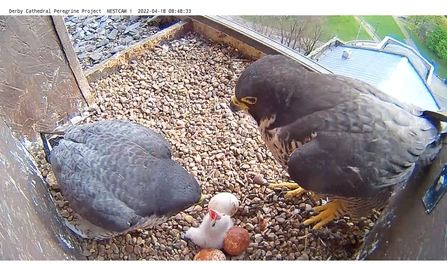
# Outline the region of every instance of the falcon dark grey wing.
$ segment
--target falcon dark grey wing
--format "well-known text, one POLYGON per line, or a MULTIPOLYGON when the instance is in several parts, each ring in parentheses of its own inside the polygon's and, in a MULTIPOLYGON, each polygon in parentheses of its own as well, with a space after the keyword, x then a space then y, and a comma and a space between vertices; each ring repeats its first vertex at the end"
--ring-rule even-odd
POLYGON ((112 134, 112 139, 125 140, 135 143, 133 145, 137 146, 138 145, 153 156, 160 159, 170 159, 172 151, 171 146, 162 135, 146 127, 122 120, 103 120, 97 122, 76 127, 69 128, 65 133, 65 139, 75 142, 84 143, 90 147, 96 149, 116 149, 115 146, 108 145, 102 138, 106 135, 112 134))
MULTIPOLYGON (((289 173, 291 178, 297 184, 285 184, 290 188, 296 188, 285 196, 289 197, 299 195, 307 190, 332 200, 327 205, 315 208, 316 212, 323 211, 319 215, 306 221, 305 224, 321 221, 313 228, 318 228, 331 220, 346 214, 355 220, 371 213, 372 209, 384 207, 392 191, 393 186, 409 179, 418 163, 425 167, 433 161, 441 149, 441 136, 445 132, 441 122, 447 121, 447 116, 441 113, 423 110, 413 105, 400 102, 370 85, 359 80, 341 76, 311 72, 298 63, 281 55, 263 57, 248 67, 239 78, 231 104, 232 110, 245 109, 257 121, 261 135, 268 148, 289 173)), ((283 184, 270 184, 270 188, 281 187, 283 184)))
POLYGON ((106 120, 89 124, 76 126, 67 130, 64 136, 53 149, 50 154, 50 162, 62 193, 66 197, 75 213, 79 214, 85 221, 82 225, 70 226, 81 237, 98 239, 111 237, 120 234, 139 228, 145 228, 159 223, 185 209, 201 200, 201 189, 195 178, 191 175, 179 164, 171 159, 171 148, 169 143, 159 134, 141 125, 132 122, 117 120, 106 120))

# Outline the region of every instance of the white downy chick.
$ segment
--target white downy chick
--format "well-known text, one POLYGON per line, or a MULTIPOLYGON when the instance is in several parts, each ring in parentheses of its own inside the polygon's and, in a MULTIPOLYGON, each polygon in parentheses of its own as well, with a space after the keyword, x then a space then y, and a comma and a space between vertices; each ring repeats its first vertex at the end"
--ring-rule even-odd
POLYGON ((230 216, 216 211, 211 209, 210 208, 208 212, 204 217, 202 222, 199 227, 196 228, 192 227, 186 231, 185 237, 192 240, 191 241, 202 248, 210 248, 221 249, 223 244, 224 237, 229 229, 234 226, 234 223, 230 216))
POLYGON ((232 217, 238 210, 239 206, 239 201, 235 195, 231 193, 227 192, 221 192, 212 197, 210 201, 209 200, 208 208, 223 213, 232 217))

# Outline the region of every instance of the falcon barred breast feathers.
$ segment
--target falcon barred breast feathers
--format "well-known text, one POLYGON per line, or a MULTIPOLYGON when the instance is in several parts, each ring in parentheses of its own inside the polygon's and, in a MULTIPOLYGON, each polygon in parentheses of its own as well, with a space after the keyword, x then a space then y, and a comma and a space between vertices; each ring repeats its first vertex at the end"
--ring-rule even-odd
POLYGON ((329 199, 329 203, 313 208, 319 214, 305 221, 305 225, 316 223, 313 229, 317 229, 331 221, 348 214, 354 221, 371 214, 373 209, 379 209, 386 206, 394 186, 409 179, 417 165, 426 166, 433 162, 441 148, 441 137, 445 132, 442 122, 447 121, 447 116, 441 113, 422 109, 413 105, 404 103, 359 80, 334 74, 323 74, 310 71, 299 63, 281 55, 267 55, 247 67, 238 80, 230 106, 233 111, 246 110, 256 121, 263 140, 276 159, 288 172, 294 183, 269 184, 269 188, 286 187, 295 189, 288 192, 285 197, 298 196, 307 190, 329 199))

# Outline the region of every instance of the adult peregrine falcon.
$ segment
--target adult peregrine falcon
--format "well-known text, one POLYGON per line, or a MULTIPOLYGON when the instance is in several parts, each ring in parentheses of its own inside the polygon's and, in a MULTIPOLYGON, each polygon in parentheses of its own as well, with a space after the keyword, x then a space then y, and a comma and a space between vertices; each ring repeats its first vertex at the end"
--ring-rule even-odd
POLYGON ((313 208, 318 215, 304 221, 305 225, 317 222, 313 229, 317 229, 330 221, 347 214, 355 221, 372 213, 372 209, 386 206, 394 186, 409 179, 418 163, 425 167, 435 159, 441 148, 441 135, 446 132, 442 128, 441 121, 447 121, 447 116, 400 102, 366 83, 355 79, 333 74, 323 74, 309 71, 299 63, 280 55, 268 55, 258 60, 246 68, 238 80, 231 102, 232 111, 244 109, 256 120, 263 139, 278 162, 283 165, 295 183, 275 184, 268 185, 272 188, 285 186, 295 190, 287 192, 286 197, 297 196, 308 190, 330 200, 327 204, 313 208))
MULTIPOLYGON (((81 224, 76 225, 67 223, 68 227, 78 235, 85 238, 103 239, 108 238, 140 228, 145 228, 161 223, 171 216, 202 200, 201 189, 195 178, 191 175, 179 164, 171 159, 171 146, 161 135, 139 124, 127 121, 117 120, 105 120, 69 128, 62 139, 50 139, 49 141, 53 146, 48 158, 62 193, 66 198, 74 212, 83 218, 81 224)), ((49 144, 44 140, 45 148, 49 151, 49 144)))

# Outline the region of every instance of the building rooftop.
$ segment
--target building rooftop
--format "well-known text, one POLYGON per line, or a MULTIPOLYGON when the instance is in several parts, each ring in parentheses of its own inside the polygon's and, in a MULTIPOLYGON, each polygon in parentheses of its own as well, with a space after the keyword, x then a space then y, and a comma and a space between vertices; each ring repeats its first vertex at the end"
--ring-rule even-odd
POLYGON ((423 77, 427 77, 429 75, 430 69, 425 63, 425 59, 420 55, 416 52, 405 47, 401 45, 392 43, 390 43, 381 48, 385 51, 389 51, 389 52, 401 54, 407 57, 411 62, 413 66, 423 77))
POLYGON ((376 87, 380 90, 404 102, 411 103, 429 110, 439 110, 442 103, 438 102, 431 91, 429 85, 433 71, 433 66, 422 57, 416 53, 411 49, 406 49, 406 45, 402 45, 398 42, 377 44, 376 47, 369 45, 360 45, 346 44, 336 40, 309 56, 334 73, 359 79, 368 83, 376 87))

